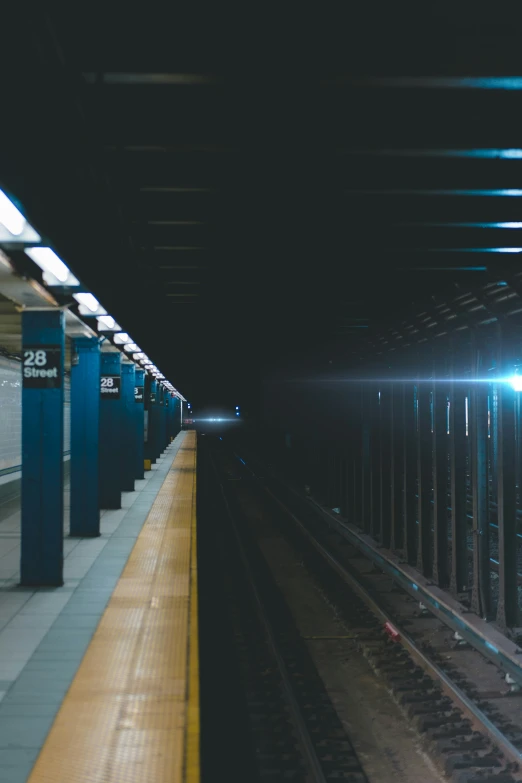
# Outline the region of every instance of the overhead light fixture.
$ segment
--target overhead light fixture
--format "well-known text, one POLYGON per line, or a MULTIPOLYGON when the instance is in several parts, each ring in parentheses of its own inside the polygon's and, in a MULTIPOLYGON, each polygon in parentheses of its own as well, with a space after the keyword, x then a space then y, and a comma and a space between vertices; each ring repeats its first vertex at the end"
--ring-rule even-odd
POLYGON ((160 380, 164 380, 165 378, 165 376, 164 375, 160 373, 158 376, 160 379, 160 380))
POLYGON ((0 191, 0 221, 11 234, 18 237, 23 231, 26 222, 25 218, 5 194, 3 191, 0 191))
POLYGON ((139 346, 138 346, 134 343, 131 342, 124 345, 124 351, 129 352, 139 351, 139 346))
POLYGON ((38 265, 43 272, 43 278, 47 285, 52 286, 62 285, 73 286, 81 285, 79 281, 70 271, 66 265, 50 247, 34 247, 25 249, 25 253, 38 265))
POLYGON ((133 357, 132 355, 133 360, 137 361, 141 361, 145 359, 145 354, 142 352, 136 352, 138 353, 133 353, 133 357))
POLYGON ((131 339, 127 333, 123 332, 119 332, 114 335, 114 342, 115 344, 122 345, 126 343, 131 342, 131 339))
POLYGON ((120 331, 120 328, 113 317, 109 315, 105 315, 98 317, 97 322, 98 329, 101 331, 113 330, 120 331))
POLYGON ((81 315, 88 316, 102 316, 107 314, 107 312, 98 301, 91 293, 80 293, 76 294, 73 294, 73 298, 79 303, 79 311, 81 315))
POLYGON ((40 242, 42 237, 33 229, 24 216, 2 190, 0 190, 0 242, 40 242))

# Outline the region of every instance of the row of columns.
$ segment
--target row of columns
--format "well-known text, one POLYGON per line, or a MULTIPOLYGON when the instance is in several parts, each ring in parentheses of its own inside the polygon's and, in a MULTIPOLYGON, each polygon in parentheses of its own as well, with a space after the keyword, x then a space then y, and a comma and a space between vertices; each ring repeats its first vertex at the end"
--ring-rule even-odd
POLYGON ((520 441, 521 422, 519 397, 504 379, 514 372, 509 340, 499 327, 496 339, 488 342, 473 333, 459 354, 453 349, 453 366, 444 368, 444 360, 437 356, 443 375, 433 374, 433 381, 421 380, 407 382, 382 380, 361 387, 359 432, 340 472, 347 474, 339 492, 345 514, 384 546, 401 553, 404 559, 441 587, 448 587, 454 595, 469 594, 471 609, 484 618, 494 619, 503 627, 516 627, 521 622, 518 595, 517 553, 520 549, 517 533, 517 490, 521 472, 516 450, 520 441), (496 602, 492 585, 493 566, 496 570, 496 602), (462 381, 463 371, 467 371, 469 381, 462 381), (487 377, 493 365, 495 373, 487 377))
MULTIPOLYGON (((150 468, 181 428, 181 401, 117 351, 102 351, 99 337, 73 339, 71 367, 71 407, 70 535, 76 537, 95 537, 100 535, 100 509, 117 509, 121 507, 122 491, 134 491, 136 480, 143 479, 145 467, 150 468)), ((65 320, 63 311, 54 310, 24 311, 22 318, 22 493, 21 516, 21 584, 28 586, 54 586, 63 584, 63 493, 65 320)))

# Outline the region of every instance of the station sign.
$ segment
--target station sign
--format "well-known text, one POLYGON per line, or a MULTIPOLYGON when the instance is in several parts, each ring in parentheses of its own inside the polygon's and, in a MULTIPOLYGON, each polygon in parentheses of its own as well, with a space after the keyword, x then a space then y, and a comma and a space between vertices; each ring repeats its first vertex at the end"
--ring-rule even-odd
POLYGON ((116 400, 120 399, 121 391, 121 375, 100 375, 100 399, 112 399, 116 400))
POLYGON ((151 392, 150 395, 150 402, 153 403, 156 401, 156 394, 155 392, 151 392))
POLYGON ((144 399, 144 386, 135 386, 134 391, 134 399, 136 403, 143 403, 144 399))
POLYGON ((62 384, 62 353, 60 345, 47 345, 43 346, 41 345, 24 345, 22 363, 23 388, 44 389, 53 389, 60 388, 62 384))

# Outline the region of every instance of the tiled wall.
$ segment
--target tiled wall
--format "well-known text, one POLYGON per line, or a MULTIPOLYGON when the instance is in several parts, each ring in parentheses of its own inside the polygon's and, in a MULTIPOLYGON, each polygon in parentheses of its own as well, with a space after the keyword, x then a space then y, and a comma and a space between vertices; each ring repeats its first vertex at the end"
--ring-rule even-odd
MULTIPOLYGON (((21 466, 21 370, 20 363, 0 356, 0 471, 21 466)), ((69 380, 66 378, 65 389, 64 422, 64 451, 69 453, 70 445, 70 393, 69 380)))

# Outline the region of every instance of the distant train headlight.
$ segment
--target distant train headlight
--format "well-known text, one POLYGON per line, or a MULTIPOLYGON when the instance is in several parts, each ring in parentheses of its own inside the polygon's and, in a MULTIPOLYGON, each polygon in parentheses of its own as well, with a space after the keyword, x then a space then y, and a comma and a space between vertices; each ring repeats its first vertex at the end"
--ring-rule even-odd
POLYGON ((513 389, 517 392, 522 392, 522 375, 513 375, 509 380, 509 382, 513 389))

